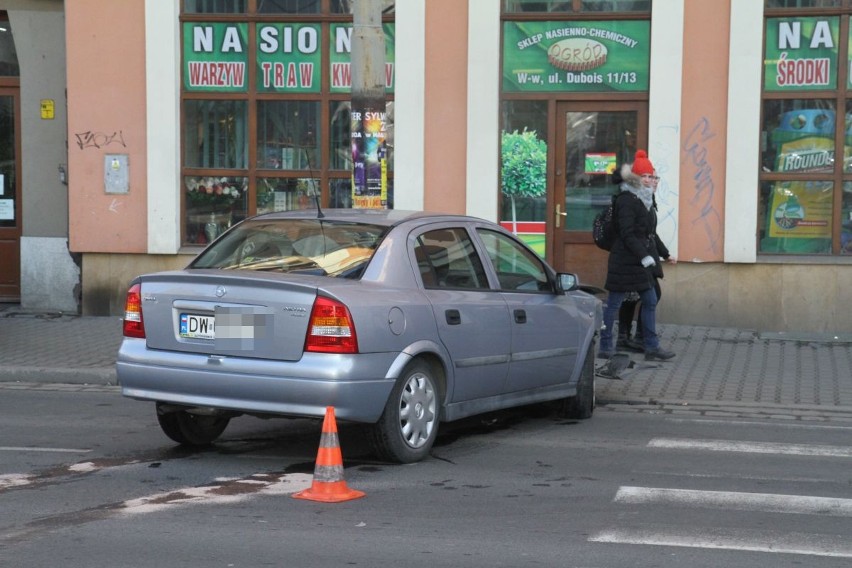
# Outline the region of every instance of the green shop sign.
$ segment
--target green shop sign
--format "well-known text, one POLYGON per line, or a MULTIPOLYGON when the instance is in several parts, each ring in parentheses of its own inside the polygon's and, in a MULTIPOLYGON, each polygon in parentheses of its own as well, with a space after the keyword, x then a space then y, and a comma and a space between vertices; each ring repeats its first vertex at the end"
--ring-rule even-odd
POLYGON ((263 93, 321 93, 321 77, 319 72, 321 68, 321 26, 317 24, 257 24, 257 68, 256 91, 263 93))
POLYGON ((248 25, 244 23, 233 24, 221 23, 183 23, 184 61, 184 90, 195 92, 246 92, 248 79, 247 66, 247 49, 248 25))
POLYGON ((503 37, 503 92, 610 92, 647 91, 649 85, 650 21, 595 21, 573 22, 505 22, 503 37))
MULTIPOLYGON (((348 24, 331 24, 330 29, 330 93, 348 93, 351 89, 351 48, 352 26, 348 24)), ((395 34, 395 25, 387 22, 383 27, 385 38, 385 88, 388 93, 393 93, 394 89, 395 34)))
MULTIPOLYGON (((322 60, 323 26, 318 23, 257 23, 256 27, 255 72, 256 91, 260 93, 320 93, 322 89, 321 64, 322 60)), ((184 89, 189 92, 224 92, 243 93, 248 91, 248 23, 208 23, 188 22, 183 24, 183 60, 184 89)), ((330 29, 330 93, 345 93, 351 91, 351 24, 331 24, 330 29)), ((385 24, 386 63, 385 67, 386 89, 392 94, 394 86, 394 24, 385 24)))
POLYGON ((764 67, 764 90, 771 91, 832 90, 836 88, 839 32, 839 17, 799 17, 797 18, 771 18, 766 20, 766 43, 764 67))

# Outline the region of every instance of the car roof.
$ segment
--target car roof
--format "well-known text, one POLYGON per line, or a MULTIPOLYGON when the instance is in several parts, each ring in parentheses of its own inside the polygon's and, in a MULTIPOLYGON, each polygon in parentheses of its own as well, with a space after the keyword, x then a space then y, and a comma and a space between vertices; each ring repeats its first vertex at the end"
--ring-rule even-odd
MULTIPOLYGON (((420 211, 377 209, 348 209, 322 209, 322 219, 329 221, 363 222, 383 226, 393 226, 408 221, 436 222, 445 221, 463 222, 468 221, 484 221, 470 216, 452 214, 420 211)), ((301 210, 269 213, 256 216, 246 220, 304 219, 318 219, 318 211, 314 209, 301 210)))

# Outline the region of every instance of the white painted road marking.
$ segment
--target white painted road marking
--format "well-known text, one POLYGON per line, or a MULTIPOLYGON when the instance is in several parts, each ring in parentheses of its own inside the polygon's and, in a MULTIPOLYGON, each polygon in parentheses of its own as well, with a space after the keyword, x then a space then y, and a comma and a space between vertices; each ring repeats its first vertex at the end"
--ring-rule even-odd
POLYGON ((38 447, 14 447, 0 446, 0 451, 29 452, 44 452, 67 453, 87 453, 93 451, 90 449, 58 448, 38 447))
POLYGON ((825 457, 852 457, 852 448, 835 446, 789 444, 762 442, 746 442, 722 440, 709 440, 666 438, 655 438, 648 442, 648 447, 672 449, 685 449, 730 452, 794 455, 825 457))
POLYGON ((736 492, 651 488, 624 486, 619 489, 614 499, 615 502, 642 504, 669 504, 744 511, 756 511, 774 513, 806 514, 831 516, 852 517, 852 499, 846 499, 777 494, 736 492))
POLYGON ((741 529, 731 530, 706 528, 696 529, 681 529, 675 528, 664 532, 651 529, 619 530, 607 530, 588 538, 592 542, 618 544, 631 544, 731 550, 753 552, 762 552, 848 558, 852 558, 852 544, 845 538, 841 543, 836 536, 797 533, 780 533, 741 529))

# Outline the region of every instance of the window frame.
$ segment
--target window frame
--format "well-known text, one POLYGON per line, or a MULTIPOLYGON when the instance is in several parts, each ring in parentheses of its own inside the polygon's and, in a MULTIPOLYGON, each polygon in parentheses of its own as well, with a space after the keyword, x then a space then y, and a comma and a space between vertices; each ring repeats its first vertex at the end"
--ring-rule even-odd
MULTIPOLYGON (((311 180, 312 191, 318 191, 322 207, 328 207, 331 200, 331 187, 335 183, 342 187, 351 177, 352 171, 331 168, 331 104, 351 101, 351 92, 332 92, 330 82, 330 56, 329 41, 332 25, 353 24, 353 15, 331 10, 335 5, 332 0, 320 0, 321 9, 319 13, 294 14, 284 13, 257 13, 258 0, 245 0, 246 12, 187 12, 182 1, 179 19, 181 30, 185 23, 245 23, 247 27, 246 48, 246 92, 187 91, 184 82, 184 33, 180 39, 181 67, 180 105, 180 183, 181 247, 203 246, 208 242, 189 242, 188 234, 198 235, 203 233, 204 227, 189 228, 187 192, 184 181, 188 178, 247 178, 243 211, 227 212, 227 220, 218 219, 220 233, 224 225, 258 213, 258 187, 263 181, 280 178, 287 183, 304 186, 304 180, 311 180), (319 92, 305 93, 291 93, 263 92, 257 88, 257 26, 273 24, 317 24, 320 32, 319 92), (192 100, 244 101, 246 106, 246 168, 221 168, 188 167, 186 157, 187 147, 185 103, 192 100), (258 165, 258 125, 261 101, 289 101, 315 103, 319 105, 315 135, 318 142, 318 163, 299 169, 264 168, 258 165)), ((388 208, 392 208, 393 169, 388 167, 388 208)), ((382 19, 383 24, 394 24, 394 9, 385 9, 382 19)), ((392 105, 394 98, 393 92, 387 92, 384 99, 392 105)), ((335 205, 350 203, 351 199, 335 199, 335 205)))

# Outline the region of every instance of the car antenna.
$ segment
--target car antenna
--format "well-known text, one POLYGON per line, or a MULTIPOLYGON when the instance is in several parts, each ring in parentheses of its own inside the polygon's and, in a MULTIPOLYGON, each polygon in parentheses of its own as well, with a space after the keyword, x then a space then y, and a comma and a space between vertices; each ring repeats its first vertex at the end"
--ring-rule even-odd
POLYGON ((316 187, 316 182, 310 158, 310 154, 311 152, 306 149, 305 152, 306 159, 309 169, 312 191, 314 200, 317 210, 317 219, 322 219, 326 216, 322 212, 319 193, 316 187))

